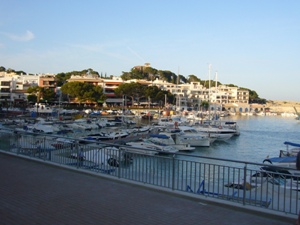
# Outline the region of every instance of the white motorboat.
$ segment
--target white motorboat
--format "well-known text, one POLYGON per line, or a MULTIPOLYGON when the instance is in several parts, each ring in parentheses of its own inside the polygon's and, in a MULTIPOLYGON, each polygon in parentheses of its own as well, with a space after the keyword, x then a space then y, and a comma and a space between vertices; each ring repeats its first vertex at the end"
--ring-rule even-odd
POLYGON ((195 147, 191 147, 190 144, 182 143, 180 142, 180 138, 177 138, 177 135, 180 135, 180 133, 174 133, 162 132, 158 134, 150 134, 150 136, 149 138, 151 141, 167 145, 175 147, 177 150, 182 151, 194 151, 195 149, 195 147))
POLYGON ((194 124, 194 126, 198 131, 212 133, 222 134, 223 138, 226 140, 230 133, 232 136, 236 136, 240 135, 239 127, 236 122, 232 121, 228 121, 212 120, 206 120, 208 121, 203 121, 200 123, 198 123, 194 124), (223 134, 227 134, 228 135, 223 135, 223 134))
POLYGON ((116 126, 116 125, 121 123, 121 122, 114 120, 109 120, 106 118, 101 118, 97 120, 96 119, 95 123, 102 127, 111 127, 116 126))
POLYGON ((270 158, 268 157, 263 160, 263 162, 267 165, 261 168, 261 169, 265 171, 277 172, 280 173, 290 175, 300 175, 300 171, 296 170, 296 165, 297 155, 300 150, 300 144, 285 141, 284 143, 286 146, 286 150, 280 150, 279 156, 270 158), (293 146, 295 148, 290 148, 289 146, 293 146))
POLYGON ((86 136, 79 138, 81 142, 88 141, 102 141, 115 140, 127 137, 129 134, 128 132, 120 131, 113 131, 109 132, 101 132, 90 134, 89 134, 86 136))
POLYGON ((132 134, 146 134, 150 132, 152 128, 149 126, 135 126, 133 127, 125 130, 129 133, 132 134))
POLYGON ((178 152, 178 148, 177 150, 175 147, 157 142, 154 141, 149 139, 143 139, 139 141, 129 142, 126 143, 126 146, 122 146, 122 148, 131 153, 137 153, 149 155, 162 154, 172 154, 178 152))
POLYGON ((210 137, 216 139, 216 141, 224 141, 228 140, 232 137, 234 136, 234 130, 228 129, 221 126, 217 127, 209 126, 194 126, 195 129, 199 132, 208 133, 210 137))
POLYGON ((161 117, 163 118, 158 118, 157 125, 160 126, 174 127, 175 126, 175 122, 177 122, 178 125, 179 122, 177 121, 173 121, 171 118, 167 117, 161 117))
POLYGON ((17 133, 18 132, 34 133, 51 134, 58 132, 59 130, 56 126, 52 125, 50 125, 39 123, 34 123, 36 124, 31 124, 23 125, 23 127, 17 127, 13 130, 17 133))
POLYGON ((54 108, 46 104, 42 103, 35 103, 35 105, 30 108, 28 108, 28 111, 37 113, 46 114, 52 114, 52 113, 57 111, 56 108, 54 108))
POLYGON ((78 119, 74 121, 74 122, 69 125, 72 126, 76 129, 76 128, 78 129, 85 130, 89 130, 98 129, 102 127, 95 122, 89 119, 81 118, 82 119, 78 119))
POLYGON ((215 141, 215 139, 211 137, 207 134, 205 133, 199 132, 194 128, 190 126, 178 126, 178 131, 182 134, 177 136, 181 143, 188 144, 191 146, 200 147, 208 147, 212 144, 211 143, 215 141))
POLYGON ((84 122, 80 120, 76 120, 73 122, 68 124, 69 127, 75 130, 79 130, 84 131, 90 130, 89 131, 93 129, 87 125, 86 121, 84 122))
POLYGON ((59 138, 55 138, 50 141, 51 145, 57 149, 73 148, 75 144, 75 140, 73 139, 66 138, 60 137, 59 138))
POLYGON ((59 130, 54 128, 56 127, 52 126, 54 125, 49 125, 38 123, 31 125, 27 125, 27 129, 35 133, 37 133, 51 134, 55 133, 59 130))

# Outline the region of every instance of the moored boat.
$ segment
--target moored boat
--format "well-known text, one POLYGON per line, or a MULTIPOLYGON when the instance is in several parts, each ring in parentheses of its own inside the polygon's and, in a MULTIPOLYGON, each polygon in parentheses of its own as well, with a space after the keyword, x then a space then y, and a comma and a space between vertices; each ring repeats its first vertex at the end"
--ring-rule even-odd
POLYGON ((181 139, 176 136, 181 134, 177 133, 174 133, 162 132, 158 134, 150 134, 150 135, 149 139, 156 142, 172 146, 176 148, 177 150, 182 151, 194 151, 195 149, 195 147, 191 147, 190 144, 183 143, 179 140, 181 139))

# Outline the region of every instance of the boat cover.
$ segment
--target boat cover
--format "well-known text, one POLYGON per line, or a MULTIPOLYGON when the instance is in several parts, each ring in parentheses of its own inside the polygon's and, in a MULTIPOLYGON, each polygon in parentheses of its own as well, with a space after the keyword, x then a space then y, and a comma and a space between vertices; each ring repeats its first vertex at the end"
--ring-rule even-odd
POLYGON ((276 163, 283 163, 296 162, 296 156, 291 156, 289 157, 277 157, 265 159, 264 161, 269 161, 273 163, 273 162, 276 163))
POLYGON ((150 137, 154 137, 164 139, 168 139, 170 138, 166 135, 162 134, 151 134, 150 137))
POLYGON ((289 142, 287 141, 283 143, 286 145, 290 145, 296 147, 300 147, 300 144, 289 142))
POLYGON ((225 124, 236 124, 236 122, 225 122, 225 124))

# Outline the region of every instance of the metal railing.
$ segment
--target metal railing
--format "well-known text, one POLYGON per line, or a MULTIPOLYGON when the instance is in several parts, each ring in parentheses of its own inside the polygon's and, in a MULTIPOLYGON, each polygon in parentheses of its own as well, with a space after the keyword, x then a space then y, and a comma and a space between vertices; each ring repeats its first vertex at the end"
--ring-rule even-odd
POLYGON ((19 132, 15 133, 9 130, 0 129, 0 150, 10 152, 19 155, 23 155, 67 166, 79 168, 97 173, 104 173, 108 175, 137 182, 183 192, 187 192, 211 198, 220 199, 244 205, 249 205, 257 207, 261 207, 268 210, 282 212, 288 214, 297 215, 299 210, 299 204, 300 176, 293 176, 287 174, 263 170, 261 169, 266 164, 259 164, 243 161, 229 160, 207 157, 195 156, 191 154, 178 153, 169 155, 165 154, 153 154, 150 149, 147 153, 142 149, 109 143, 102 142, 84 141, 84 144, 81 140, 65 137, 61 137, 49 135, 33 134, 19 132))

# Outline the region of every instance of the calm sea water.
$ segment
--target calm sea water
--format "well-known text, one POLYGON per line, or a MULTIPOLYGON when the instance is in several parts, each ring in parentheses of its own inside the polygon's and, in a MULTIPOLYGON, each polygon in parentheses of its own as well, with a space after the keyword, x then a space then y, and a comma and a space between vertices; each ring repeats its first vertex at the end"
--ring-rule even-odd
POLYGON ((280 148, 285 151, 286 147, 283 143, 286 141, 300 143, 300 121, 293 118, 277 116, 236 116, 232 117, 224 118, 224 120, 236 121, 240 128, 240 136, 236 136, 225 142, 215 142, 209 147, 198 147, 192 154, 203 156, 213 157, 227 159, 232 159, 257 163, 261 163, 267 156, 272 157, 278 157, 280 148))

